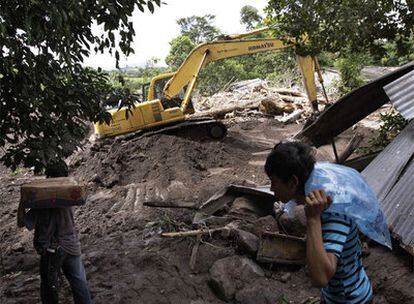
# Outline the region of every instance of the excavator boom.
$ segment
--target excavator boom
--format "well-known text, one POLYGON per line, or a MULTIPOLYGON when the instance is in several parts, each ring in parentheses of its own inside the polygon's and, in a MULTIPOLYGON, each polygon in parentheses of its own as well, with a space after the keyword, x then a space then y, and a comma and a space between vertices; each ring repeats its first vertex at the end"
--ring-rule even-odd
MULTIPOLYGON (((164 98, 169 101, 188 85, 196 82, 200 70, 209 63, 215 61, 238 56, 255 54, 261 52, 274 51, 292 47, 295 45, 294 41, 287 43, 279 39, 266 38, 260 39, 251 39, 247 40, 243 39, 227 40, 204 43, 195 48, 186 59, 166 85, 164 89, 164 98)), ((314 104, 316 100, 316 87, 314 74, 315 68, 314 59, 310 56, 297 56, 298 65, 303 78, 304 86, 310 102, 314 104)), ((195 85, 190 85, 191 92, 187 90, 186 96, 190 96, 195 85)), ((186 99, 183 100, 184 106, 187 102, 186 99)), ((185 107, 181 109, 185 111, 185 107)))

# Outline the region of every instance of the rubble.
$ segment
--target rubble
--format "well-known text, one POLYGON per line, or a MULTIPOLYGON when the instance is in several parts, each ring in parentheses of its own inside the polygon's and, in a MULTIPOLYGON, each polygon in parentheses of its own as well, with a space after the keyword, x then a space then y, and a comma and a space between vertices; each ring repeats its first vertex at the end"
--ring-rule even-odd
POLYGON ((199 100, 195 103, 196 108, 200 115, 207 115, 219 118, 227 117, 228 118, 235 116, 231 113, 258 110, 263 115, 267 115, 279 117, 285 123, 307 117, 313 112, 306 97, 303 93, 296 90, 283 88, 274 88, 268 87, 267 83, 260 79, 238 82, 231 85, 226 92, 219 92, 210 97, 199 100), (288 118, 284 118, 287 114, 288 118))

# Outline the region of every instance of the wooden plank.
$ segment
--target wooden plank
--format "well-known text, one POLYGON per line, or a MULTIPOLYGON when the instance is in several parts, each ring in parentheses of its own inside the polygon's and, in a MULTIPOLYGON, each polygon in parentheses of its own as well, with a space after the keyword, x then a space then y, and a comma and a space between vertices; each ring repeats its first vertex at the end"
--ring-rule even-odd
POLYGON ((199 247, 201 242, 201 234, 197 236, 196 242, 192 249, 192 253, 190 259, 189 265, 191 270, 194 271, 199 247))
POLYGON ((197 205, 195 202, 191 202, 175 201, 177 202, 171 201, 146 201, 148 202, 144 202, 143 205, 149 207, 168 208, 183 208, 196 209, 197 205))

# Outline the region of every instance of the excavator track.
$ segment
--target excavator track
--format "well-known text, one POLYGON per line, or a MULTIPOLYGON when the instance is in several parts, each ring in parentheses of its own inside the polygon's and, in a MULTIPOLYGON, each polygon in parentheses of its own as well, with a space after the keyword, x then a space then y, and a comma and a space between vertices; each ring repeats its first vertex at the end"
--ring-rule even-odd
POLYGON ((117 136, 117 140, 123 140, 138 139, 143 137, 147 137, 159 134, 173 135, 188 138, 195 140, 220 140, 224 138, 227 133, 227 129, 225 125, 220 121, 213 119, 209 117, 201 117, 199 118, 193 118, 180 122, 159 128, 153 129, 144 130, 140 130, 136 132, 124 135, 117 136))

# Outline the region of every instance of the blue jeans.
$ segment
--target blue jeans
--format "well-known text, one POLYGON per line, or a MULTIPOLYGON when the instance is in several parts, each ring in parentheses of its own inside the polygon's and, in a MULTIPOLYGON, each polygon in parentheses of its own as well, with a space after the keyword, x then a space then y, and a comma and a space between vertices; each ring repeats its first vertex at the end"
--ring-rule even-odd
POLYGON ((81 256, 70 255, 59 249, 54 253, 47 253, 42 255, 40 260, 41 292, 41 299, 43 304, 58 304, 59 274, 61 269, 70 284, 75 304, 90 304, 91 300, 90 293, 87 284, 86 275, 81 256))

